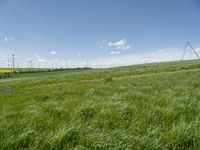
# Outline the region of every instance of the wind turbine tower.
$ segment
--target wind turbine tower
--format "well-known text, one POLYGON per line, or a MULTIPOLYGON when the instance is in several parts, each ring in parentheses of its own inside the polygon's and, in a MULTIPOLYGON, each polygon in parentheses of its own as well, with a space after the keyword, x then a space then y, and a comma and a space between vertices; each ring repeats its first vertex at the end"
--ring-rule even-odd
POLYGON ((15 57, 14 59, 15 55, 13 54, 12 53, 12 58, 13 68, 15 68, 15 57))

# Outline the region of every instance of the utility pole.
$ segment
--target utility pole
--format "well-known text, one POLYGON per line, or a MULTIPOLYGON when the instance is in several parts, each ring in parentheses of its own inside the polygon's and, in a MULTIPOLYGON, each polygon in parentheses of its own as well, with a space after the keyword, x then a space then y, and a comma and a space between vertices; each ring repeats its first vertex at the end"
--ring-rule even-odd
POLYGON ((15 55, 13 53, 12 56, 12 60, 13 66, 11 67, 15 68, 15 57, 14 59, 15 55))

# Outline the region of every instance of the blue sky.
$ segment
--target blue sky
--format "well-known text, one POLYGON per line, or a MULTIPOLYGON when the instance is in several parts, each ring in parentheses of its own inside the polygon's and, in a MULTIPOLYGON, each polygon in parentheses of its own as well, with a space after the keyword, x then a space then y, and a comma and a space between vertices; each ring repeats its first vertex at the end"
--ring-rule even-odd
MULTIPOLYGON (((21 64, 25 64, 27 60, 32 60, 44 62, 57 61, 61 64, 64 58, 72 59, 70 61, 90 59, 93 63, 97 59, 103 62, 110 61, 110 63, 118 64, 118 60, 126 62, 127 58, 131 59, 137 56, 138 62, 140 57, 153 55, 157 56, 157 52, 167 52, 172 54, 171 51, 177 51, 185 46, 185 41, 190 40, 199 51, 200 43, 200 2, 197 0, 112 0, 53 0, 0 0, 0 58, 6 66, 6 59, 9 59, 10 54, 14 53, 19 60, 21 64)), ((124 64, 128 64, 135 63, 130 61, 124 64)), ((147 62, 152 60, 148 58, 147 62)))

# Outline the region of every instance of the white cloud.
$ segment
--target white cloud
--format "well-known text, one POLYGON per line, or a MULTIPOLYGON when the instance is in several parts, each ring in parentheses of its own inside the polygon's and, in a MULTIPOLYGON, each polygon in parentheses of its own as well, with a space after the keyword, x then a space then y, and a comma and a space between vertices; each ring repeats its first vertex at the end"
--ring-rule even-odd
POLYGON ((103 48, 105 46, 102 46, 108 43, 108 41, 107 40, 103 40, 96 43, 99 45, 99 48, 103 48))
POLYGON ((131 48, 126 39, 120 39, 122 40, 114 41, 110 41, 104 40, 96 43, 99 45, 99 48, 104 49, 115 50, 119 50, 117 51, 122 50, 129 50, 131 48))
POLYGON ((110 54, 113 55, 117 55, 121 53, 118 51, 111 51, 110 54))
POLYGON ((41 62, 46 62, 48 60, 43 59, 39 59, 36 61, 41 62))
POLYGON ((32 58, 26 58, 26 61, 32 61, 32 58))
POLYGON ((36 53, 34 55, 35 59, 40 59, 40 55, 36 53))
POLYGON ((164 51, 163 49, 159 49, 158 52, 160 53, 164 51))
POLYGON ((196 52, 200 52, 200 48, 196 48, 195 50, 196 52))
MULTIPOLYGON (((88 60, 81 57, 74 58, 68 59, 67 63, 67 67, 72 67, 72 68, 89 66, 87 67, 99 67, 99 68, 103 67, 107 68, 108 67, 122 66, 129 65, 146 63, 159 62, 168 61, 181 60, 182 54, 183 56, 184 46, 182 47, 167 49, 160 49, 152 51, 132 54, 127 54, 123 53, 123 50, 113 49, 111 49, 107 52, 110 54, 108 57, 96 58, 89 58, 89 62, 88 60), (119 55, 122 54, 124 55, 119 55)), ((20 63, 20 67, 27 67, 28 65, 27 61, 32 59, 32 63, 34 67, 51 67, 49 68, 56 67, 66 67, 66 61, 63 59, 56 58, 52 60, 49 60, 49 58, 44 58, 46 59, 41 58, 42 54, 41 55, 37 53, 34 54, 30 57, 20 56, 20 54, 14 53, 7 49, 0 49, 0 59, 2 64, 3 62, 3 66, 7 67, 8 65, 8 61, 9 59, 11 65, 12 57, 12 53, 17 54, 15 55, 16 63, 20 63)), ((188 48, 185 54, 184 59, 185 60, 193 59, 197 59, 196 55, 194 54, 192 50, 188 48)), ((199 55, 200 53, 200 47, 199 47, 195 49, 199 55)), ((81 56, 81 53, 75 53, 76 56, 81 56)), ((108 45, 109 41, 103 41, 108 45)), ((120 45, 119 42, 118 45, 120 45)))
MULTIPOLYGON (((138 64, 148 63, 159 62, 172 61, 181 60, 181 58, 183 54, 183 50, 182 48, 180 49, 165 49, 159 50, 143 53, 132 54, 126 55, 118 55, 113 57, 113 56, 103 58, 99 58, 98 60, 99 64, 98 67, 107 67, 122 66, 138 64)), ((185 54, 184 60, 186 60, 197 59, 196 55, 193 53, 189 51, 188 50, 185 54)), ((113 55, 115 54, 113 50, 113 55)), ((95 65, 91 66, 94 67, 95 67, 95 65)), ((93 63, 95 63, 94 61, 93 63)))
POLYGON ((7 36, 6 38, 5 36, 4 41, 7 42, 8 40, 7 36))
POLYGON ((130 46, 128 44, 126 39, 121 39, 121 40, 114 42, 110 42, 108 43, 108 47, 109 47, 120 50, 126 50, 130 49, 130 46))
POLYGON ((132 48, 128 45, 125 47, 128 49, 132 48))
POLYGON ((4 40, 4 42, 13 41, 15 39, 12 37, 5 37, 4 40))
POLYGON ((157 52, 144 53, 138 54, 124 55, 113 57, 109 57, 100 59, 99 61, 105 62, 107 68, 108 67, 121 66, 125 65, 140 64, 144 63, 159 62, 165 61, 180 60, 181 58, 181 52, 173 51, 169 51, 166 53, 164 53, 160 54, 160 53, 156 51, 157 52))
POLYGON ((57 53, 55 51, 51 51, 50 54, 55 55, 57 53))

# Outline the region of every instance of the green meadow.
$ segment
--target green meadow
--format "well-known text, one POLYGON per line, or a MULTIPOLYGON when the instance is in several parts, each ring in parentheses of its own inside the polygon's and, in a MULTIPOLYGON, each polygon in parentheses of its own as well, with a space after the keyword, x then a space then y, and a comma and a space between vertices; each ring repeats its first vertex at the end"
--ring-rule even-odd
POLYGON ((105 69, 87 69, 61 70, 49 72, 38 72, 20 74, 14 73, 7 78, 0 78, 0 149, 12 150, 17 149, 29 149, 33 150, 44 149, 48 150, 71 149, 84 150, 89 149, 93 150, 116 149, 153 149, 200 149, 200 60, 193 60, 191 61, 184 61, 147 64, 105 69))

